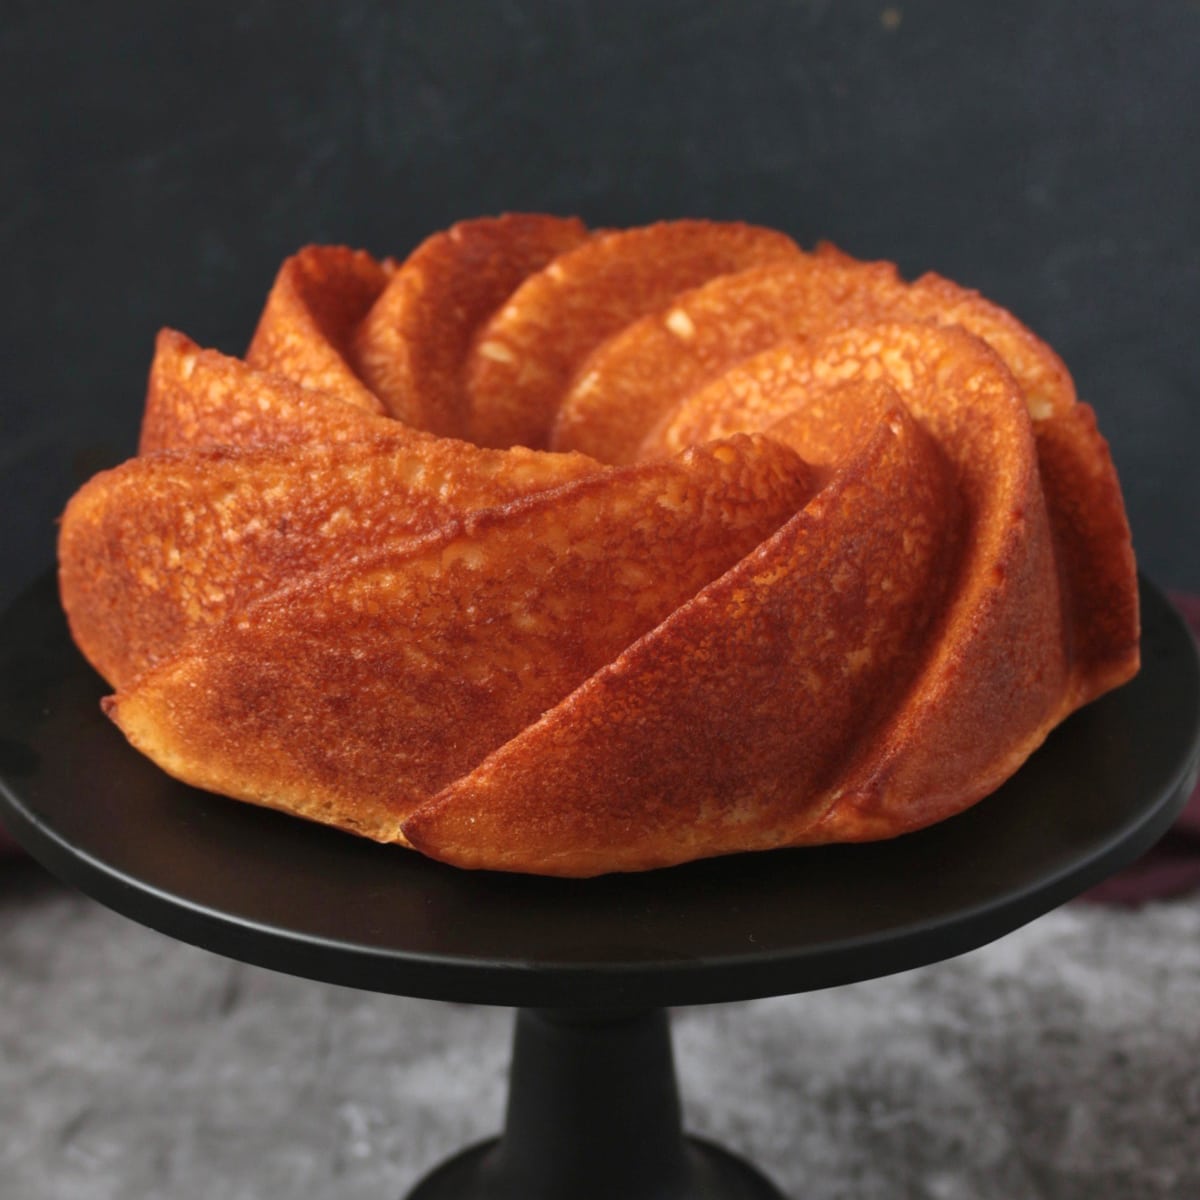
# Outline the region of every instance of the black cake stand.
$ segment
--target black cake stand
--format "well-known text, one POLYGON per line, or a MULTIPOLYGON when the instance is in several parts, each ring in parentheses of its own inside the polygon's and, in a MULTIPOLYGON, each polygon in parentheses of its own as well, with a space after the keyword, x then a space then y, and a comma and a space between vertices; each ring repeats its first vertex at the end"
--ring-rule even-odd
POLYGON ((1195 782, 1200 752, 1200 668, 1189 632, 1157 590, 1143 582, 1143 670, 1134 681, 1069 719, 1004 788, 966 813, 929 830, 885 843, 737 856, 639 875, 568 881, 467 872, 182 786, 131 750, 98 710, 104 685, 82 661, 67 637, 51 577, 28 591, 0 621, 0 819, 51 871, 127 917, 209 950, 287 973, 385 993, 519 1007, 504 1135, 453 1158, 418 1185, 411 1200, 604 1200, 765 1199, 779 1192, 748 1163, 682 1133, 666 1007, 807 991, 877 977, 957 955, 1014 930, 1132 861, 1168 828, 1195 782))

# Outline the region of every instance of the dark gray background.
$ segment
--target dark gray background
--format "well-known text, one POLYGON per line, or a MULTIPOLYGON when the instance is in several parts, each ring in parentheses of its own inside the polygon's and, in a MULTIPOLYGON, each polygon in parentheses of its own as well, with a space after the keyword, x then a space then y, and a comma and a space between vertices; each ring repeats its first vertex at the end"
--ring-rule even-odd
POLYGON ((427 233, 461 217, 516 208, 578 213, 593 223, 630 223, 683 215, 750 219, 783 228, 806 243, 827 236, 857 255, 891 257, 909 274, 932 267, 1010 307, 1061 351, 1110 440, 1121 472, 1143 568, 1166 585, 1199 589, 1197 450, 1200 446, 1200 3, 1087 3, 933 4, 744 2, 324 4, 9 3, 0 8, 0 252, 4 266, 0 442, 4 566, 0 602, 52 560, 54 519, 72 489, 91 472, 132 453, 155 329, 167 323, 227 352, 243 350, 279 259, 307 241, 336 241, 401 255, 427 233))

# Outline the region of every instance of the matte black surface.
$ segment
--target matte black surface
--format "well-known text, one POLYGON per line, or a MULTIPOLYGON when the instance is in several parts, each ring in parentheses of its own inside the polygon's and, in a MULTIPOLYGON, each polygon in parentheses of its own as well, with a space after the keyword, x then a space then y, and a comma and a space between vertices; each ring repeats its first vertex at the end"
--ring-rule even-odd
MULTIPOLYGON (((701 1180, 684 1197, 688 1200, 788 1200, 757 1169, 743 1159, 710 1142, 689 1138, 684 1149, 692 1165, 693 1180, 701 1180)), ((509 1193, 489 1191, 488 1170, 490 1157, 498 1147, 495 1140, 468 1148, 439 1166, 410 1192, 404 1200, 509 1200, 509 1193)), ((664 1198, 654 1194, 654 1200, 677 1200, 669 1192, 664 1198)), ((640 1197, 622 1194, 622 1200, 641 1200, 640 1197)), ((529 1194, 519 1195, 521 1200, 533 1200, 529 1194)), ((582 1198, 564 1196, 564 1200, 582 1200, 582 1198)))
POLYGON ((97 708, 105 689, 69 641, 49 576, 22 597, 0 623, 0 818, 51 870, 121 913, 193 944, 284 972, 382 992, 516 1006, 620 1008, 712 1002, 826 987, 894 972, 963 952, 1029 921, 1130 861, 1161 835, 1187 798, 1200 758, 1200 677, 1194 644, 1183 623, 1151 585, 1143 586, 1143 671, 1134 681, 1068 720, 1005 788, 954 820, 892 842, 737 856, 644 874, 578 882, 456 871, 423 858, 179 785, 130 748, 97 708))

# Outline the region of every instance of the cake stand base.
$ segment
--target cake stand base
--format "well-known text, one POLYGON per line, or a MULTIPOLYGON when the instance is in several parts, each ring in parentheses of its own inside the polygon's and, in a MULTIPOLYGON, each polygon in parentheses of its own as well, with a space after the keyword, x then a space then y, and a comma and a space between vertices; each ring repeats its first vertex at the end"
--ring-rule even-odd
POLYGON ((503 1136, 456 1155, 421 1181, 407 1200, 648 1200, 783 1200, 782 1194, 750 1165, 714 1145, 683 1136, 668 1017, 662 1008, 629 1013, 600 1013, 522 1008, 517 1014, 508 1106, 503 1136))

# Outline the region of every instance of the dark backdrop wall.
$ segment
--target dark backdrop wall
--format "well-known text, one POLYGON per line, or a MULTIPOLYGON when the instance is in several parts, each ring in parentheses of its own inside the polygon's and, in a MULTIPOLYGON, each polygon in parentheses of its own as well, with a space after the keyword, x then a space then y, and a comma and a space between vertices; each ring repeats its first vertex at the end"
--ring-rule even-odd
POLYGON ((427 233, 463 216, 520 208, 579 213, 595 224, 687 215, 748 219, 781 227, 807 243, 826 236, 858 255, 894 258, 910 274, 932 267, 1005 303, 1060 349, 1110 439, 1123 478, 1143 567, 1167 585, 1199 588, 1200 439, 1200 4, 1114 0, 1060 3, 679 2, 255 3, 9 3, 0 9, 2 338, 0 392, 3 601, 52 560, 54 516, 85 476, 132 453, 154 331, 167 323, 226 351, 241 352, 279 260, 306 241, 338 241, 401 255, 427 233))

